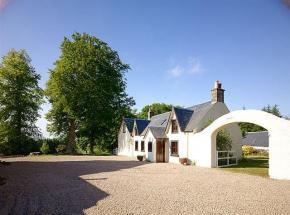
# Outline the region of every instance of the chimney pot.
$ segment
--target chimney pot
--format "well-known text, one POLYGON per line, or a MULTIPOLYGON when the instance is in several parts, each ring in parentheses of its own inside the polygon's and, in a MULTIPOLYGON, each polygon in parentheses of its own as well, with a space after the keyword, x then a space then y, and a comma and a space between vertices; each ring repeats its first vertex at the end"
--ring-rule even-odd
POLYGON ((149 107, 147 119, 150 120, 153 115, 153 112, 150 107, 149 107))

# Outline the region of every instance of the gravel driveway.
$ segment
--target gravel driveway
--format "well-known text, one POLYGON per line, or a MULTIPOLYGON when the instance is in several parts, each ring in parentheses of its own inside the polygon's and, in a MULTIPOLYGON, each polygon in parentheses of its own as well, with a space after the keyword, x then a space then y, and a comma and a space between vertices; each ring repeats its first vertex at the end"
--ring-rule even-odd
POLYGON ((0 186, 0 214, 86 214, 222 214, 290 214, 290 181, 280 181, 254 176, 231 173, 216 169, 210 169, 164 163, 159 164, 135 161, 125 157, 65 156, 40 156, 38 157, 10 158, 5 160, 13 162, 8 166, 0 166, 0 175, 8 179, 5 185, 0 186))

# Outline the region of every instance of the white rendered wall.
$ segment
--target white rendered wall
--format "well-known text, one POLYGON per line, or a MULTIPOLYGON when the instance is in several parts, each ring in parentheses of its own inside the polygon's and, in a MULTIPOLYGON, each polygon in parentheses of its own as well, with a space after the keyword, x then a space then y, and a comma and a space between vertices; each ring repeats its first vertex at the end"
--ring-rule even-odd
MULTIPOLYGON (((141 149, 141 141, 144 141, 145 143, 145 140, 143 140, 143 136, 141 136, 135 135, 133 138, 133 144, 134 148, 133 152, 133 156, 136 157, 139 155, 145 155, 145 152, 142 152, 141 149), (136 152, 135 149, 135 141, 138 141, 138 149, 136 152)), ((146 149, 145 145, 144 146, 146 149)))
POLYGON ((186 134, 180 130, 179 125, 178 128, 178 132, 176 133, 172 133, 172 125, 171 120, 177 119, 176 118, 174 111, 172 114, 172 117, 169 123, 169 125, 167 131, 168 131, 166 135, 167 135, 168 141, 165 146, 166 146, 167 154, 168 158, 168 162, 173 163, 179 163, 179 158, 181 158, 188 157, 187 152, 187 143, 186 134), (178 141, 178 155, 180 156, 171 156, 171 141, 178 141))
POLYGON ((156 141, 152 133, 149 128, 149 130, 145 136, 144 135, 145 147, 145 155, 147 160, 151 162, 156 162, 156 141), (148 142, 152 141, 150 142, 152 142, 152 152, 148 152, 148 142))
POLYGON ((119 131, 118 138, 118 155, 133 156, 134 149, 133 146, 135 145, 132 145, 133 139, 130 134, 126 126, 126 132, 124 133, 123 134, 122 125, 119 131))
POLYGON ((244 122, 253 123, 261 126, 268 130, 269 134, 269 174, 271 178, 280 179, 290 179, 290 122, 286 120, 265 112, 257 110, 240 110, 238 111, 234 111, 223 116, 214 121, 211 125, 199 133, 199 141, 203 142, 207 146, 203 146, 208 150, 210 148, 211 153, 210 157, 206 156, 202 163, 204 166, 211 167, 215 167, 216 163, 216 155, 215 151, 216 139, 216 135, 217 131, 227 125, 234 123, 240 122, 244 122))
MULTIPOLYGON (((189 148, 188 153, 188 157, 190 160, 195 162, 197 166, 207 167, 211 165, 211 161, 212 151, 211 147, 204 144, 203 137, 201 136, 199 131, 204 129, 211 122, 228 113, 229 111, 225 104, 218 101, 206 114, 200 122, 196 126, 194 131, 199 133, 189 133, 189 142, 188 146, 189 148)), ((230 135, 232 142, 232 150, 237 152, 238 159, 241 157, 242 151, 241 149, 242 135, 241 131, 237 123, 233 123, 223 127, 230 135)), ((216 148, 213 151, 215 154, 216 148)))

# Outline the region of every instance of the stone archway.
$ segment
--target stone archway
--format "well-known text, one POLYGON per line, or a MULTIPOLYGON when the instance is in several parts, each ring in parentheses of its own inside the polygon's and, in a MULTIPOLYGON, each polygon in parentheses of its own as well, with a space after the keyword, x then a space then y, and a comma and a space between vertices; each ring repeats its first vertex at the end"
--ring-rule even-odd
POLYGON ((237 111, 234 111, 222 116, 216 120, 209 126, 200 133, 200 139, 209 147, 211 152, 211 156, 208 160, 208 167, 215 167, 216 163, 215 161, 216 157, 216 142, 215 138, 218 130, 228 125, 233 123, 246 122, 256 124, 261 126, 268 130, 269 134, 269 177, 276 179, 286 179, 290 180, 290 121, 280 118, 266 112, 258 110, 241 110, 237 111))

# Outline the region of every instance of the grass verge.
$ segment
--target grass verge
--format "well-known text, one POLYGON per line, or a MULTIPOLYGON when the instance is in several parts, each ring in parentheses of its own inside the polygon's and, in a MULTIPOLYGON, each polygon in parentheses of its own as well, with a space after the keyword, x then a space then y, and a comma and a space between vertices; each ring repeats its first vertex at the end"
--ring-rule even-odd
POLYGON ((268 177, 268 174, 269 160, 268 156, 254 155, 250 155, 242 158, 238 163, 238 165, 234 166, 220 168, 220 169, 236 173, 241 173, 245 174, 254 175, 265 177, 268 177))

